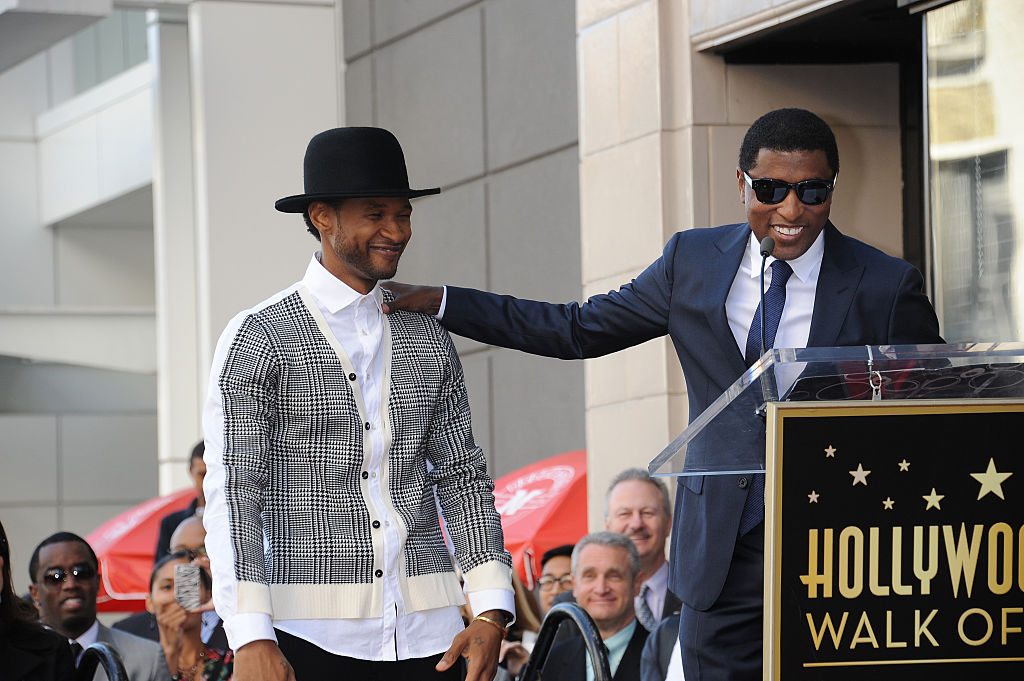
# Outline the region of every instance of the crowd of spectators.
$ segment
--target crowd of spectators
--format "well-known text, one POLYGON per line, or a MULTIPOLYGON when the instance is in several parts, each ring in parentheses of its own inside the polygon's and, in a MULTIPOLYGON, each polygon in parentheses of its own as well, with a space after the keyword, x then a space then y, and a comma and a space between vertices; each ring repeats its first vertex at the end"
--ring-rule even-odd
MULTIPOLYGON (((29 566, 30 584, 28 597, 18 597, 11 582, 10 547, 0 524, 0 656, 5 662, 5 679, 72 680, 83 650, 96 641, 108 643, 120 656, 131 681, 225 681, 231 678, 233 656, 211 598, 212 579, 205 547, 206 532, 202 522, 202 443, 191 456, 188 468, 199 494, 190 507, 165 517, 155 552, 145 611, 127 617, 107 627, 97 619, 97 596, 101 577, 97 557, 85 539, 69 532, 58 532, 44 539, 34 550, 29 566), (175 567, 187 564, 199 566, 201 607, 184 610, 175 597, 175 567)), ((559 602, 576 602, 591 616, 604 643, 613 679, 621 681, 680 678, 670 662, 678 624, 679 600, 666 589, 665 545, 671 523, 669 494, 663 482, 638 469, 627 469, 614 478, 606 491, 605 530, 581 537, 577 543, 554 547, 542 555, 536 589, 530 590, 514 575, 516 620, 502 646, 496 681, 517 679, 529 659, 545 615, 559 602)), ((563 626, 544 666, 547 677, 583 681, 594 677, 580 637, 563 626)))

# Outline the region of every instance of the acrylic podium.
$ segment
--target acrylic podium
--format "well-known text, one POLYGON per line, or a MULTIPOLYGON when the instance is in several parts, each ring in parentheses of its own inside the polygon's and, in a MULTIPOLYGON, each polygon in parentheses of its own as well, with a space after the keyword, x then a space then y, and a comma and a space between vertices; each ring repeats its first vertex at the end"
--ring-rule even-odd
POLYGON ((974 343, 918 346, 875 346, 770 350, 650 463, 651 474, 683 476, 766 473, 764 679, 803 679, 961 679, 975 673, 987 678, 1024 678, 1024 343, 974 343))

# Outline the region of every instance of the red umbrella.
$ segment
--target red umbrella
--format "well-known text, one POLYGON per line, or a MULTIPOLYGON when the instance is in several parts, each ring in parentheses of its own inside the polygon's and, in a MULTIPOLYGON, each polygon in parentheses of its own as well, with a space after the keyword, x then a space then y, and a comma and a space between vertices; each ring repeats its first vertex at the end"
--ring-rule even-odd
POLYGON ((506 547, 512 555, 513 563, 525 585, 531 589, 540 571, 539 560, 545 551, 560 545, 574 543, 587 533, 586 451, 582 450, 561 454, 533 464, 495 480, 495 505, 501 515, 506 547))
POLYGON ((195 489, 188 488, 145 502, 114 517, 89 534, 86 539, 97 555, 102 576, 97 602, 99 612, 137 612, 144 609, 161 519, 170 513, 184 509, 196 498, 195 489))

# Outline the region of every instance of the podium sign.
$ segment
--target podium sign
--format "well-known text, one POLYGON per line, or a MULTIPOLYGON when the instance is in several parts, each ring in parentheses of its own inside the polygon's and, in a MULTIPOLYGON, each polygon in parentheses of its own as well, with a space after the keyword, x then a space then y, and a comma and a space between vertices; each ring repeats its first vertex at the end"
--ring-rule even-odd
POLYGON ((971 399, 769 403, 767 429, 764 670, 766 679, 896 679, 1024 678, 1024 433, 1024 401, 971 399))

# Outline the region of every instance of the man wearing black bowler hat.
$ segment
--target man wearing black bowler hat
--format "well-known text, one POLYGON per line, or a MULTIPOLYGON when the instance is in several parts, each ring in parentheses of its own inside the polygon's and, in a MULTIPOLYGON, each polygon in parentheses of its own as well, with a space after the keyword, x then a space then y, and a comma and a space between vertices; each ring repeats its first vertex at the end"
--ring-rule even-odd
POLYGON ((214 575, 214 600, 235 654, 234 676, 237 680, 349 678, 370 679, 460 678, 459 654, 468 657, 468 681, 491 681, 502 637, 514 614, 511 569, 482 451, 474 442, 462 367, 449 337, 433 318, 407 313, 385 317, 380 306, 392 297, 377 282, 392 277, 411 236, 411 199, 440 191, 410 189, 402 150, 392 133, 378 128, 340 128, 322 132, 311 139, 304 160, 305 193, 276 201, 278 211, 303 214, 308 229, 321 243, 302 280, 232 319, 217 344, 203 419, 206 442, 206 544, 214 575), (439 526, 440 507, 465 584, 461 587, 439 526), (466 597, 476 618, 465 629, 458 609, 466 597))

